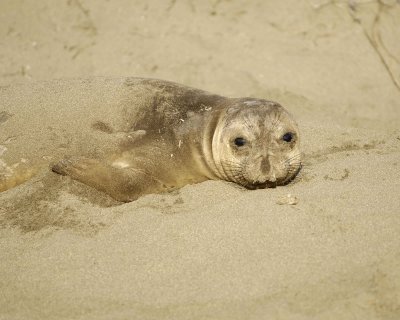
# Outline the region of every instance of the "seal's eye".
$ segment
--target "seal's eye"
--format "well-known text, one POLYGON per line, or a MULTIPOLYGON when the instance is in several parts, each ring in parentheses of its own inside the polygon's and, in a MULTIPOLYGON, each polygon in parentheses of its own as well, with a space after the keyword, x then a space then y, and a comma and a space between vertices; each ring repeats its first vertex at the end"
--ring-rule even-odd
POLYGON ((245 145, 246 144, 246 140, 244 138, 240 137, 236 138, 235 138, 234 142, 236 146, 240 147, 245 145))
POLYGON ((286 142, 291 142, 293 138, 293 134, 291 132, 287 132, 289 133, 285 133, 282 137, 282 141, 283 140, 286 142))

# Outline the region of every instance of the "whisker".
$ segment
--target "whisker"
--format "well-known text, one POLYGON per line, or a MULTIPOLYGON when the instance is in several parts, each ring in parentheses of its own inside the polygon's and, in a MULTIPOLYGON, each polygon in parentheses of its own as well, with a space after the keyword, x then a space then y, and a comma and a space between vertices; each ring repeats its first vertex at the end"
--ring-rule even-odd
POLYGON ((222 165, 229 178, 232 179, 240 184, 245 186, 249 184, 243 175, 243 167, 246 165, 242 163, 229 160, 222 161, 222 165))

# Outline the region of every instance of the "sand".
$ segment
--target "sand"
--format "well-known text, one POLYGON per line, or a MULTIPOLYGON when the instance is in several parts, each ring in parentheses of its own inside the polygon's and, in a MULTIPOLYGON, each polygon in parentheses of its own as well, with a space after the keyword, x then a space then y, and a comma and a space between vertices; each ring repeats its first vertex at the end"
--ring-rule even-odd
MULTIPOLYGON (((228 96, 255 96, 279 101, 293 113, 301 127, 304 168, 294 183, 275 189, 248 191, 227 182, 211 181, 188 186, 169 194, 147 195, 134 202, 117 205, 100 193, 72 181, 47 173, 0 194, 0 319, 400 319, 400 41, 400 4, 395 1, 194 1, 71 0, 67 1, 2 0, 0 4, 0 86, 12 91, 20 82, 29 88, 43 80, 76 78, 140 76, 167 79, 228 96), (284 203, 288 196, 297 198, 297 204, 284 203)), ((9 148, 24 137, 23 130, 7 126, 7 114, 0 113, 0 137, 16 137, 0 143, 9 148)), ((26 110, 32 125, 41 125, 40 115, 30 111, 27 105, 26 110)), ((34 136, 28 138, 51 146, 51 141, 34 136)), ((4 149, 0 159, 8 156, 4 149)))

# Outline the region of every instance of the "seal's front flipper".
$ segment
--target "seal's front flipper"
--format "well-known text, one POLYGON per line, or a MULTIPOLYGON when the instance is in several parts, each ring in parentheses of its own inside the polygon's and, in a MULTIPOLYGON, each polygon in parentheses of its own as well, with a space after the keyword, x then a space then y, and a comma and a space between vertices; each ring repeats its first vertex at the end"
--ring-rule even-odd
POLYGON ((52 166, 52 171, 62 175, 68 175, 73 179, 95 188, 108 194, 118 201, 128 202, 135 200, 142 195, 147 193, 156 192, 162 190, 163 186, 161 182, 145 172, 134 168, 118 168, 105 163, 99 160, 82 157, 73 157, 64 159, 52 166))

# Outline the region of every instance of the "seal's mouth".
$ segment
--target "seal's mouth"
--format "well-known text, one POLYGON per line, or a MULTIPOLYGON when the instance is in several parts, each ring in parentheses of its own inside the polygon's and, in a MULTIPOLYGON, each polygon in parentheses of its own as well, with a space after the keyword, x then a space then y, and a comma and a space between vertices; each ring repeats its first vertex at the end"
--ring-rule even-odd
POLYGON ((279 185, 281 184, 277 181, 273 182, 267 181, 265 182, 256 182, 248 185, 247 188, 253 190, 258 189, 275 188, 279 185))

